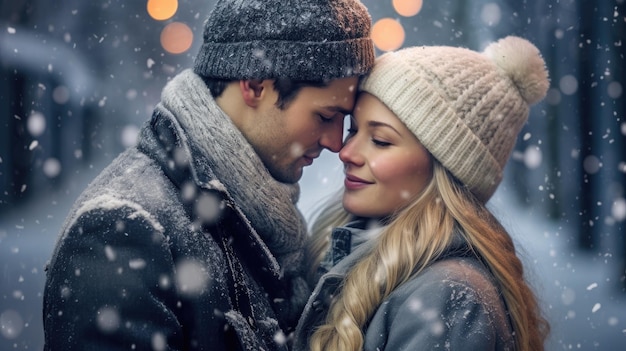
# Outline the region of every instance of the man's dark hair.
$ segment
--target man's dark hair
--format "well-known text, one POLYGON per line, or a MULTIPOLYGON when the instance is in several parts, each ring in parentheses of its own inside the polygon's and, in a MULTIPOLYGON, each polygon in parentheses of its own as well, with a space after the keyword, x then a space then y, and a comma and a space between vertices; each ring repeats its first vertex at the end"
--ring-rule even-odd
MULTIPOLYGON (((276 102, 277 107, 284 110, 292 100, 293 101, 301 89, 305 87, 313 87, 322 88, 328 86, 328 81, 299 81, 283 78, 274 80, 274 87, 278 94, 278 98, 276 102)), ((226 79, 220 79, 208 77, 202 77, 211 94, 214 99, 220 96, 223 92, 228 84, 238 80, 226 79)))

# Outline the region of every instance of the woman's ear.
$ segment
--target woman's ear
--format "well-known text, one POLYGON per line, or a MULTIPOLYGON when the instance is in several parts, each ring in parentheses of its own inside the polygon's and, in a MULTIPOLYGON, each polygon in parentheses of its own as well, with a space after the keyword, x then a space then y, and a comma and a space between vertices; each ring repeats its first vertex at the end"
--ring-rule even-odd
POLYGON ((255 80, 240 80, 239 85, 243 100, 250 107, 256 107, 262 99, 265 91, 264 84, 264 80, 253 79, 255 80))

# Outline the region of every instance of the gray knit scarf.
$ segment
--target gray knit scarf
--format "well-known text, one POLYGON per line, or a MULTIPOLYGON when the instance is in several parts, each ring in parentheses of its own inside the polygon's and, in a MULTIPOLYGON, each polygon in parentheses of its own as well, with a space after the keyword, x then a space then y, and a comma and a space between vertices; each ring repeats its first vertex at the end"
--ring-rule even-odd
MULTIPOLYGON (((193 161, 197 166, 209 168, 226 189, 278 262, 284 276, 290 278, 303 276, 303 246, 306 234, 306 223, 296 204, 299 197, 299 185, 280 183, 273 178, 253 149, 229 117, 218 107, 202 79, 190 70, 185 70, 166 85, 162 94, 162 105, 175 115, 188 137, 189 142, 195 144, 202 153, 201 157, 193 161)), ((302 278, 292 279, 293 289, 292 293, 293 303, 304 306, 309 293, 308 287, 302 278)))

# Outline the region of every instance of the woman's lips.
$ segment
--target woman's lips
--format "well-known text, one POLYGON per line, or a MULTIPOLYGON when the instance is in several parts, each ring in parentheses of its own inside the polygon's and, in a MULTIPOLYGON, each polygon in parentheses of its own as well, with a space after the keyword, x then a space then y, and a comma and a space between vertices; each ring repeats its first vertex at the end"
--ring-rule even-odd
POLYGON ((373 183, 360 178, 350 174, 346 174, 346 177, 344 181, 344 185, 347 190, 356 190, 361 189, 373 183))

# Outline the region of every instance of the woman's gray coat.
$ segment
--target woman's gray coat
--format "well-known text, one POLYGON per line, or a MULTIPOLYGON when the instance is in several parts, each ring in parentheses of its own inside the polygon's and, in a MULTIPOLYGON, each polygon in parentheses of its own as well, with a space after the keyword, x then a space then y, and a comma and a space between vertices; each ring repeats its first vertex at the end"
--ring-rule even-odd
MULTIPOLYGON (((461 350, 465 351, 514 350, 512 331, 506 309, 492 276, 480 261, 465 250, 463 242, 459 235, 444 258, 437 261, 393 291, 376 310, 364 331, 364 351, 438 350, 461 350)), ((296 330, 294 350, 307 350, 308 339, 316 327, 322 323, 328 311, 333 295, 337 294, 342 281, 351 267, 370 251, 375 240, 370 240, 360 245, 322 276, 307 304, 296 330)), ((358 232, 359 229, 343 227, 335 230, 358 232)), ((346 245, 332 245, 336 250, 346 245)), ((332 251, 331 256, 343 256, 332 251)))

